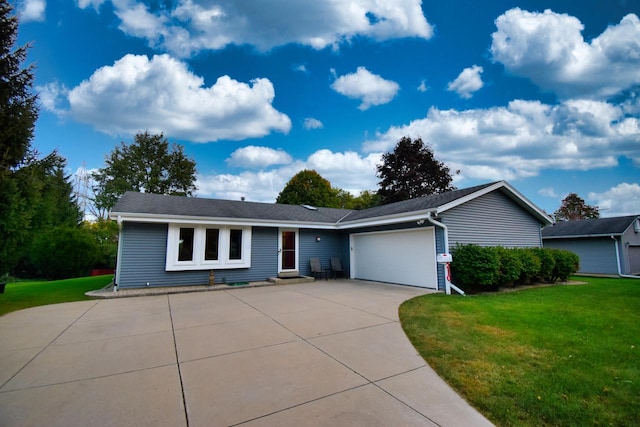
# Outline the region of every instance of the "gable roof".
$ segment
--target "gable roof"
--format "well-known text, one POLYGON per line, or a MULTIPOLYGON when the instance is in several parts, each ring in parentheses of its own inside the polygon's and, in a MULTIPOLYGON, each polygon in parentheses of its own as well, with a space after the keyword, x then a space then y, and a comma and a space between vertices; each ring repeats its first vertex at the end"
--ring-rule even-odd
POLYGON ((176 196, 170 196, 132 192, 125 193, 114 207, 110 216, 114 219, 156 222, 178 222, 182 221, 209 222, 246 223, 270 225, 304 225, 327 228, 346 228, 371 223, 391 223, 411 220, 416 216, 426 216, 429 212, 437 214, 493 191, 500 190, 536 217, 542 223, 551 224, 549 217, 504 181, 500 181, 482 185, 375 207, 359 211, 355 210, 276 204, 176 196))
POLYGON ((630 216, 590 219, 567 221, 560 221, 550 226, 543 228, 542 235, 543 239, 573 238, 606 236, 607 237, 613 235, 622 235, 639 217, 639 215, 630 215, 630 216))

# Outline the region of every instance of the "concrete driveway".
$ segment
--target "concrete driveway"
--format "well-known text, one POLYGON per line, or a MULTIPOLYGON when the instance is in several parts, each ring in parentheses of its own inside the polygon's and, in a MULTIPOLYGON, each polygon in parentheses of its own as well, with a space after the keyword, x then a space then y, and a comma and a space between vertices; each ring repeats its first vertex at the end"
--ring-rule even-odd
POLYGON ((68 303, 27 309, 0 317, 0 426, 18 426, 293 426, 314 425, 339 426, 482 426, 491 424, 457 395, 427 366, 410 344, 400 327, 397 310, 402 301, 427 292, 421 289, 360 281, 338 280, 302 284, 68 303))

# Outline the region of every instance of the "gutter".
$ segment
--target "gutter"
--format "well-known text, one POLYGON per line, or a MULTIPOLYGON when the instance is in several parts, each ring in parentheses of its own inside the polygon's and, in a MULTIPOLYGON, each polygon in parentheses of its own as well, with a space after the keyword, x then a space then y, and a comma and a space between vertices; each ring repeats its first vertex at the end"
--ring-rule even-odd
MULTIPOLYGON (((434 219, 431 215, 433 211, 429 211, 427 214, 427 220, 434 225, 442 228, 444 232, 444 246, 445 252, 449 253, 448 230, 446 225, 434 219)), ((465 295, 464 291, 459 288, 452 283, 448 274, 445 274, 445 291, 447 295, 451 295, 451 289, 455 290, 459 294, 464 296, 465 295)), ((448 269, 449 267, 448 263, 445 268, 448 269)))
POLYGON ((617 266, 618 276, 625 278, 627 278, 640 279, 640 276, 635 276, 624 274, 622 274, 621 266, 619 249, 618 245, 618 241, 614 235, 610 235, 611 239, 613 239, 616 253, 616 260, 617 266))

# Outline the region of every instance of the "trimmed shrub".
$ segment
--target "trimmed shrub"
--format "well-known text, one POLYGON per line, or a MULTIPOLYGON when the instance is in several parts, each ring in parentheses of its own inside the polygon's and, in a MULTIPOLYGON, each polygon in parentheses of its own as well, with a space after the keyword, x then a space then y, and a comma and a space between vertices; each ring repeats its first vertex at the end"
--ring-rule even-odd
POLYGON ((541 261, 537 254, 536 249, 532 248, 519 248, 514 250, 520 260, 522 267, 521 273, 516 284, 524 285, 532 282, 533 279, 540 276, 541 261))
POLYGON ((555 259, 550 251, 552 250, 546 248, 534 248, 533 251, 537 255, 541 262, 539 276, 535 279, 540 280, 541 279, 549 283, 553 283, 553 274, 555 266, 555 259))
POLYGON ((84 229, 67 227, 57 227, 49 230, 36 237, 32 244, 30 256, 30 262, 42 277, 49 279, 61 279, 86 276, 99 257, 98 245, 94 237, 84 229))
POLYGON ((499 262, 499 271, 497 279, 497 284, 501 286, 513 286, 516 280, 520 277, 522 270, 522 264, 515 250, 502 247, 495 247, 491 249, 497 254, 499 262))
POLYGON ((579 256, 574 253, 567 250, 557 249, 546 249, 550 251, 555 261, 555 265, 553 270, 552 277, 554 282, 557 280, 564 282, 579 269, 579 265, 580 261, 579 256))
POLYGON ((466 245, 458 245, 452 250, 453 260, 451 267, 453 282, 462 287, 468 289, 494 289, 497 287, 500 270, 499 258, 496 251, 491 248, 487 248, 472 244, 466 245))

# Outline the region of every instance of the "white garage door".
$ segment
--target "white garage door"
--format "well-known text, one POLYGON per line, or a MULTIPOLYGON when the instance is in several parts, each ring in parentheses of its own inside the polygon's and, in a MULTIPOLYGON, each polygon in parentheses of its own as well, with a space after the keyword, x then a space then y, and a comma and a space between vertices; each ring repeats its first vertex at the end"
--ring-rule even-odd
POLYGON ((435 253, 435 235, 433 227, 399 231, 379 232, 355 234, 350 234, 351 260, 351 274, 352 278, 417 286, 437 289, 437 282, 435 253))

